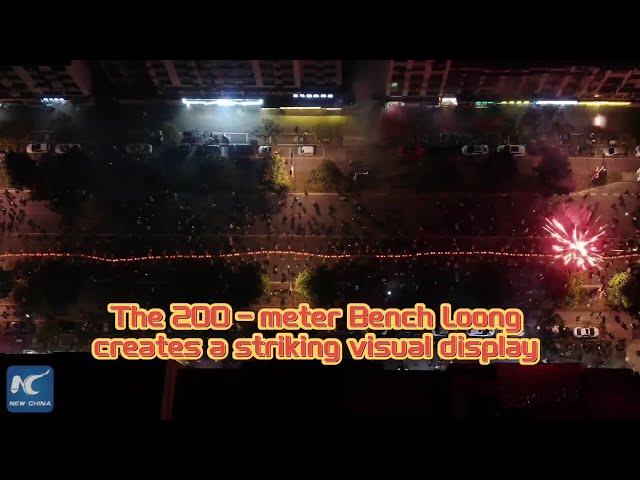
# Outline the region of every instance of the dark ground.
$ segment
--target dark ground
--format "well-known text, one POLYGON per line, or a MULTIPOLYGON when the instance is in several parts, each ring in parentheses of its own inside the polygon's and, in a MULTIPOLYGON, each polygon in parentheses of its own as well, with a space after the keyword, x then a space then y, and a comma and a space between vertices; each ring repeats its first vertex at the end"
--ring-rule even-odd
MULTIPOLYGON (((58 354, 21 356, 5 355, 0 357, 0 368, 5 372, 9 365, 24 364, 52 365, 55 372, 55 410, 47 417, 71 419, 116 418, 157 419, 163 418, 184 419, 220 418, 221 412, 239 419, 257 414, 365 414, 426 414, 435 419, 601 419, 640 420, 640 377, 626 370, 585 369, 577 364, 538 365, 533 367, 504 364, 487 367, 464 364, 453 365, 445 372, 383 371, 378 364, 346 363, 331 369, 310 364, 271 362, 246 364, 239 370, 176 368, 172 363, 169 370, 177 374, 173 383, 164 368, 170 365, 162 362, 98 362, 83 354, 58 354)), ((3 406, 0 410, 0 418, 27 418, 33 415, 9 414, 3 406)))

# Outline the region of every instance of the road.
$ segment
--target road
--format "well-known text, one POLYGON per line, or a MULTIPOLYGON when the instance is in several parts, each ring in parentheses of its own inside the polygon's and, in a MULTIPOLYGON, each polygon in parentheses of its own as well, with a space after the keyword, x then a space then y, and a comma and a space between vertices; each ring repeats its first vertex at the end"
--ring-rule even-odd
MULTIPOLYGON (((0 236, 0 251, 10 252, 31 251, 75 251, 126 256, 150 252, 154 253, 283 250, 316 253, 390 253, 420 251, 484 250, 523 253, 550 252, 550 242, 541 226, 548 215, 582 207, 594 209, 600 217, 598 224, 609 224, 606 235, 610 250, 615 250, 620 239, 636 236, 630 214, 638 204, 635 194, 640 192, 640 183, 614 183, 574 194, 548 197, 529 193, 492 194, 426 193, 363 194, 342 200, 337 194, 237 195, 236 200, 227 192, 198 199, 191 195, 179 195, 173 200, 153 205, 163 216, 153 220, 153 234, 148 234, 143 221, 139 227, 139 240, 122 241, 123 236, 131 233, 130 227, 123 229, 111 214, 82 216, 72 235, 62 234, 58 216, 49 210, 44 202, 30 201, 28 192, 9 191, 12 200, 0 193, 7 211, 0 213, 0 224, 8 228, 11 201, 24 210, 24 220, 15 222, 10 230, 0 236), (177 233, 176 212, 186 205, 192 205, 193 213, 202 219, 204 234, 196 237, 177 233), (18 203, 21 195, 27 205, 18 203), (27 225, 30 219, 36 226, 27 225)), ((272 255, 249 257, 264 264, 273 282, 290 282, 307 266, 328 264, 334 261, 301 254, 272 255)), ((624 268, 626 262, 619 262, 611 267, 624 268)), ((606 282, 607 275, 615 270, 610 267, 601 281, 606 282)))
MULTIPOLYGON (((607 168, 611 172, 636 172, 640 166, 640 158, 634 157, 609 157, 605 159, 607 168)), ((602 157, 570 157, 572 167, 574 171, 592 171, 596 168, 602 166, 602 157)))
MULTIPOLYGON (((348 235, 370 238, 402 237, 424 239, 470 238, 480 236, 490 239, 543 239, 548 236, 542 229, 545 218, 582 206, 589 207, 599 219, 598 224, 608 224, 606 238, 613 239, 634 238, 636 234, 632 221, 634 208, 639 204, 634 194, 640 193, 640 183, 618 183, 568 195, 547 197, 531 193, 509 194, 473 194, 425 193, 365 194, 341 199, 337 194, 292 194, 282 197, 275 195, 236 195, 236 199, 227 193, 206 196, 178 195, 176 199, 157 201, 153 208, 164 213, 162 217, 147 218, 141 214, 143 220, 136 231, 130 226, 122 227, 119 218, 97 216, 90 206, 91 214, 82 216, 73 231, 76 236, 93 236, 97 238, 133 234, 146 236, 150 230, 156 238, 179 238, 178 222, 174 215, 183 205, 191 205, 192 215, 201 219, 204 236, 259 238, 263 236, 293 236, 326 238, 348 235), (418 204, 422 208, 407 208, 418 204), (153 226, 148 231, 145 223, 153 226)), ((25 206, 17 205, 24 210, 24 220, 11 222, 8 211, 0 212, 0 227, 6 229, 0 239, 0 249, 17 251, 23 245, 29 249, 45 244, 62 231, 58 216, 49 210, 45 202, 28 200, 28 191, 21 194, 27 201, 25 206)), ((0 207, 8 203, 6 197, 0 207)))

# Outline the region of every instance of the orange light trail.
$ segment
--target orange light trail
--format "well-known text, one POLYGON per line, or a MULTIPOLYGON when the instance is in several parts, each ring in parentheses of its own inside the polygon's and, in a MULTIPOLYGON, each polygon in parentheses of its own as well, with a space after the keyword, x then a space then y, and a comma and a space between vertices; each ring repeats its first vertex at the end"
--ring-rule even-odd
MULTIPOLYGON (((336 260, 362 258, 370 258, 383 260, 404 259, 414 259, 422 257, 449 256, 490 256, 508 258, 525 258, 556 259, 557 255, 553 254, 531 253, 519 253, 488 251, 441 251, 419 252, 407 254, 325 254, 285 250, 260 250, 235 253, 151 255, 131 257, 119 257, 114 258, 78 253, 0 253, 0 258, 44 258, 48 259, 65 258, 76 258, 99 262, 114 263, 120 263, 154 261, 197 260, 229 259, 260 256, 277 255, 303 256, 316 258, 336 260)), ((634 254, 602 257, 603 260, 615 260, 640 258, 640 253, 634 254)))

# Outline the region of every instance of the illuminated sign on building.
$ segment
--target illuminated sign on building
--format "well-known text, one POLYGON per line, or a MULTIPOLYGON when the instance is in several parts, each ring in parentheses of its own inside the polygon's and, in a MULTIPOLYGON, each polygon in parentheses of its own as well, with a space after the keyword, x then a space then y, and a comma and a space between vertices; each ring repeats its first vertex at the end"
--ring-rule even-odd
POLYGON ((297 94, 293 94, 293 98, 297 98, 318 99, 331 99, 335 96, 332 94, 320 94, 314 93, 316 94, 306 93, 295 93, 297 94))
POLYGON ((631 102, 619 101, 579 101, 577 105, 584 106, 593 106, 597 107, 602 106, 629 106, 633 104, 631 102))
POLYGON ((224 107, 237 106, 260 106, 264 103, 262 99, 186 99, 182 98, 182 103, 188 106, 196 105, 211 106, 220 106, 224 107))

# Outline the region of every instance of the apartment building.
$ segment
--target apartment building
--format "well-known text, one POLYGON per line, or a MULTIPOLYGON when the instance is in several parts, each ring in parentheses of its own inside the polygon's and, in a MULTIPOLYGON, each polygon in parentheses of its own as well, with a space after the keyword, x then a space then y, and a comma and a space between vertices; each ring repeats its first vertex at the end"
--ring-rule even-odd
POLYGON ((342 86, 342 62, 338 60, 145 60, 140 62, 122 61, 101 62, 108 81, 115 86, 123 86, 124 80, 140 86, 153 86, 151 93, 160 97, 169 98, 192 97, 213 97, 221 95, 255 96, 269 94, 282 95, 295 93, 303 89, 328 90, 334 91, 342 86))
POLYGON ((388 65, 388 73, 386 85, 386 94, 390 99, 429 102, 437 103, 443 95, 454 95, 464 100, 519 99, 559 99, 563 98, 594 99, 598 98, 629 101, 640 100, 640 68, 613 69, 601 66, 577 65, 572 66, 542 65, 537 61, 533 66, 522 62, 518 64, 508 64, 504 62, 444 60, 389 60, 388 65))
POLYGON ((34 61, 17 64, 18 62, 3 63, 0 67, 0 102, 38 102, 45 97, 61 97, 71 100, 84 99, 90 97, 92 92, 91 77, 91 72, 88 62, 80 60, 68 60, 55 62, 47 61, 34 61))

